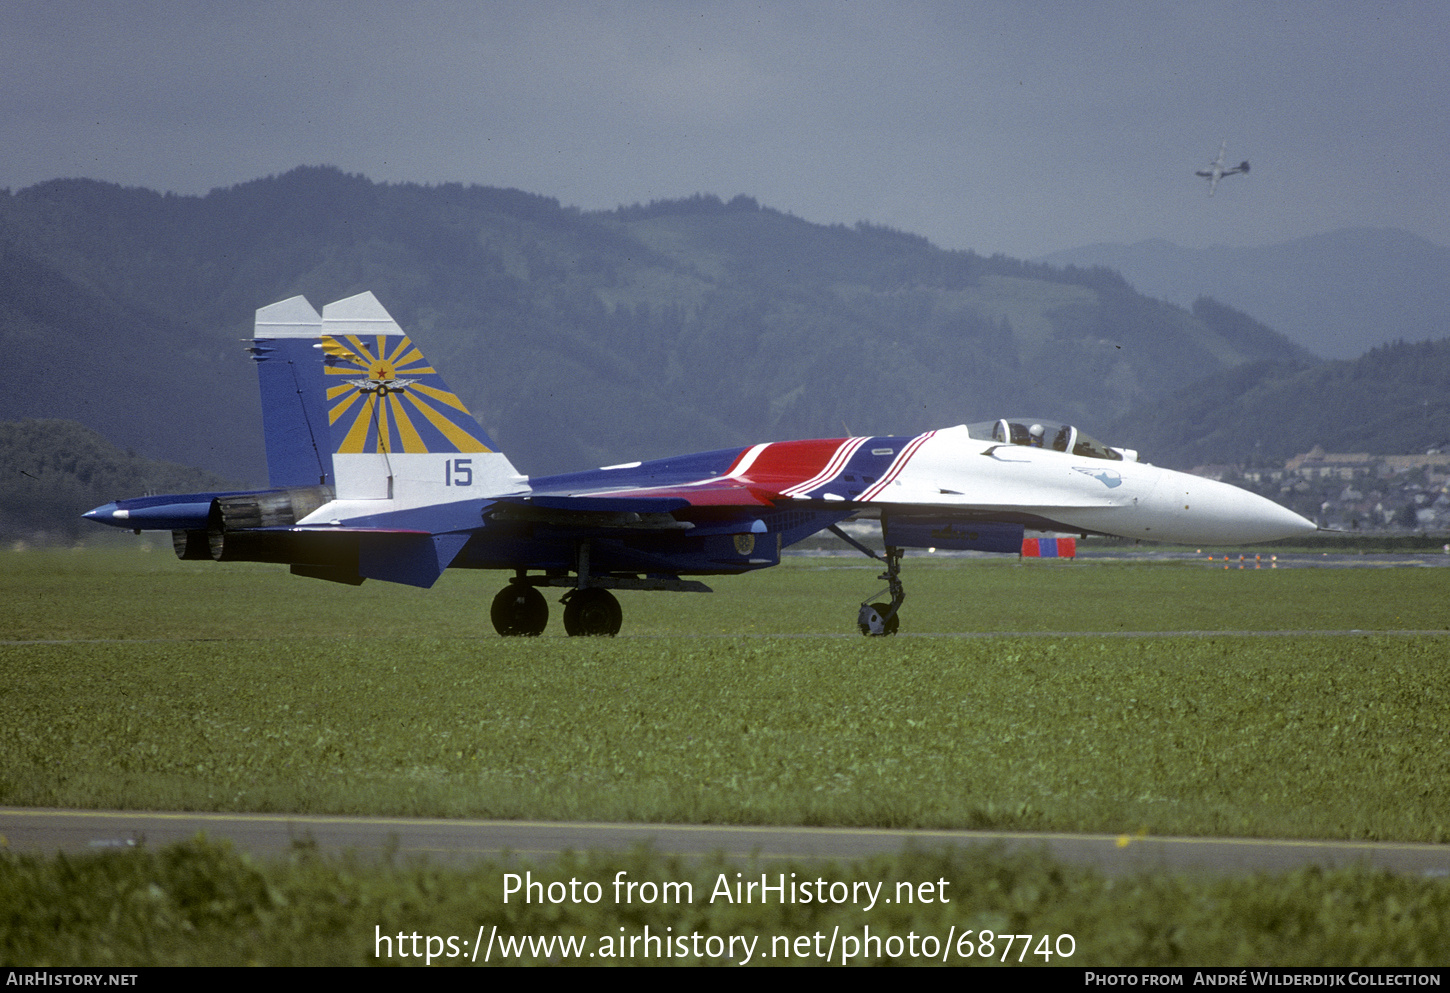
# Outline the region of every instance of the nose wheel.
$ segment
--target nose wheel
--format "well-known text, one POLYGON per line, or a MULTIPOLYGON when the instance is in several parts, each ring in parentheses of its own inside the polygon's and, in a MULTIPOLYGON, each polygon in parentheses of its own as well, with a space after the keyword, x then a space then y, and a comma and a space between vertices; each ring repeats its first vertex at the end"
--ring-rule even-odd
POLYGON ((898 634, 900 618, 889 604, 882 602, 863 603, 858 614, 858 627, 864 636, 885 636, 898 634))
POLYGON ((864 554, 886 564, 886 570, 878 578, 888 584, 886 589, 877 594, 890 593, 890 602, 872 602, 872 598, 862 603, 858 612, 857 624, 862 636, 890 636, 898 633, 900 625, 898 612, 905 598, 904 586, 900 578, 900 567, 903 551, 900 547, 887 546, 883 557, 853 538, 836 525, 830 525, 829 530, 864 554))
POLYGON ((900 563, 903 552, 900 548, 888 546, 884 560, 888 568, 877 578, 888 583, 887 589, 880 592, 890 592, 890 602, 863 602, 858 613, 858 627, 864 636, 888 636, 897 634, 900 626, 899 609, 905 598, 904 586, 900 579, 900 563))

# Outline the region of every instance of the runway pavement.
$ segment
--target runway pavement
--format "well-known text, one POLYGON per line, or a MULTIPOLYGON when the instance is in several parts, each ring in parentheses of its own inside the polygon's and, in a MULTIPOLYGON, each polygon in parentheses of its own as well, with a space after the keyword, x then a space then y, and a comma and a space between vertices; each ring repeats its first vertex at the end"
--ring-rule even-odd
POLYGON ((998 845, 1008 850, 1044 849, 1067 863, 1093 866, 1108 874, 1161 870, 1221 872, 1284 872, 1311 865, 1327 868, 1359 865, 1430 877, 1450 877, 1450 845, 1379 842, 1242 839, 838 828, 572 823, 182 812, 89 811, 0 807, 0 846, 9 851, 46 854, 162 847, 203 833, 212 840, 227 839, 242 850, 264 859, 303 845, 337 855, 349 850, 363 857, 425 858, 449 864, 510 858, 537 864, 570 850, 628 850, 643 844, 668 855, 703 856, 718 852, 739 860, 835 859, 852 860, 914 849, 998 845))

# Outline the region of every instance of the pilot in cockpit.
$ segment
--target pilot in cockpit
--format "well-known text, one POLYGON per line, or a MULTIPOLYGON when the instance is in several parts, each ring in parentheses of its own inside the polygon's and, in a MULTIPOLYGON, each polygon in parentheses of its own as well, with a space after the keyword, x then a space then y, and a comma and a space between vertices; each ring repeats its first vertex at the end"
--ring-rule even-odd
POLYGON ((1030 427, 1028 432, 1029 436, 1028 444, 1032 447, 1043 447, 1044 443, 1044 428, 1042 424, 1038 423, 1034 423, 1030 427))

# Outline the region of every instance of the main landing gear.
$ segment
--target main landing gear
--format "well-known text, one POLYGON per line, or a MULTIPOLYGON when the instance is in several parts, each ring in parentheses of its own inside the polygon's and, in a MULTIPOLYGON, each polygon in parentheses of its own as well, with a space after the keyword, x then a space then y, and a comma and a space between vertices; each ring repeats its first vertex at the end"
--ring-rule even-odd
POLYGON ((622 607, 611 590, 711 592, 711 588, 701 582, 681 579, 673 575, 647 575, 591 571, 589 542, 581 542, 575 550, 574 577, 562 569, 551 569, 540 575, 528 575, 526 568, 518 568, 507 586, 494 597, 490 613, 495 630, 504 637, 539 636, 547 627, 549 608, 540 586, 568 588, 561 598, 564 608, 564 627, 569 636, 616 636, 622 627, 622 607))
POLYGON ((622 609, 616 597, 606 589, 594 587, 571 590, 562 597, 565 608, 563 620, 566 632, 571 636, 616 636, 622 626, 622 609))
POLYGON ((543 595, 533 586, 512 583, 495 595, 490 612, 492 623, 499 634, 505 636, 538 636, 545 630, 548 618, 548 605, 543 595))
POLYGON ((836 525, 831 525, 829 530, 864 554, 886 564, 886 570, 877 578, 889 584, 881 593, 890 593, 890 602, 873 602, 869 599, 862 603, 858 613, 857 623, 862 636, 886 636, 898 634, 900 624, 899 610, 905 598, 904 586, 900 578, 900 565, 903 553, 900 547, 886 546, 884 557, 854 539, 836 525))
MULTIPOLYGON (((616 636, 622 627, 622 609, 617 598, 606 588, 588 587, 571 589, 563 595, 565 631, 571 636, 616 636)), ((547 626, 549 610, 546 599, 535 586, 519 583, 511 583, 494 597, 490 614, 495 630, 502 636, 539 636, 547 626)))

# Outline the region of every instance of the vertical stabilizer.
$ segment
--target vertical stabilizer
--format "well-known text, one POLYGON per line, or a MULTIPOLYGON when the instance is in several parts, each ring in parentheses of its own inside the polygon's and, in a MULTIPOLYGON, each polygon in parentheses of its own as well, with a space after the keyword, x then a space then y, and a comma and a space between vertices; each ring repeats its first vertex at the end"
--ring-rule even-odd
POLYGON ((398 509, 477 499, 518 491, 524 481, 435 369, 370 292, 324 306, 322 318, 322 374, 338 500, 394 500, 398 509))
POLYGON ((269 480, 271 487, 333 485, 332 450, 327 424, 321 349, 317 347, 322 333, 323 319, 302 295, 257 309, 251 352, 258 369, 269 480))

